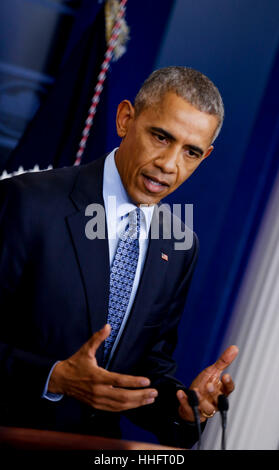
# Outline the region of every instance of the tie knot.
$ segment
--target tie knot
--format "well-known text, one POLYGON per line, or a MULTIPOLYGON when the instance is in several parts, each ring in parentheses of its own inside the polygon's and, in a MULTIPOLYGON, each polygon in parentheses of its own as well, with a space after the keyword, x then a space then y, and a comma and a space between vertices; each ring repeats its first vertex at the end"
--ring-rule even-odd
POLYGON ((139 209, 138 207, 130 212, 129 213, 129 223, 135 225, 139 225, 140 217, 140 207, 139 209))
POLYGON ((127 225, 128 234, 129 238, 134 238, 132 239, 139 238, 140 228, 140 221, 141 213, 140 208, 137 207, 137 208, 133 210, 129 213, 128 226, 127 225))

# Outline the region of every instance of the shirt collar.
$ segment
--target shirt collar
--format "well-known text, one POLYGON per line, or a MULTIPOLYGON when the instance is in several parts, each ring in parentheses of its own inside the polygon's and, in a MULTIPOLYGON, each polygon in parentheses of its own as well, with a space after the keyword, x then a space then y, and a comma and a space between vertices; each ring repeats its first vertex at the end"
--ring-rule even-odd
MULTIPOLYGON (((124 187, 120 176, 116 166, 115 159, 115 154, 118 148, 115 148, 107 157, 105 161, 104 169, 103 188, 103 196, 105 204, 106 210, 108 206, 108 196, 115 196, 116 200, 116 209, 117 217, 119 220, 124 217, 133 210, 137 207, 130 199, 124 187)), ((148 233, 150 226, 153 213, 154 209, 154 206, 142 206, 141 209, 144 215, 144 223, 146 232, 148 233)))

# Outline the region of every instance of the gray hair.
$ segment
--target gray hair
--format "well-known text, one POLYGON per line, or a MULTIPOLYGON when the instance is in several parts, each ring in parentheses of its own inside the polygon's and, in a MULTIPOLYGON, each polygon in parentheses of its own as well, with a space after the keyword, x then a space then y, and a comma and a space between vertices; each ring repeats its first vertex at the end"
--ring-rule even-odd
POLYGON ((168 66, 154 71, 145 81, 136 96, 134 104, 136 116, 145 108, 157 102, 168 92, 173 92, 184 99, 200 111, 216 116, 218 120, 218 124, 212 142, 217 138, 222 126, 224 118, 224 107, 222 98, 217 88, 209 78, 197 70, 188 67, 180 66, 168 66))

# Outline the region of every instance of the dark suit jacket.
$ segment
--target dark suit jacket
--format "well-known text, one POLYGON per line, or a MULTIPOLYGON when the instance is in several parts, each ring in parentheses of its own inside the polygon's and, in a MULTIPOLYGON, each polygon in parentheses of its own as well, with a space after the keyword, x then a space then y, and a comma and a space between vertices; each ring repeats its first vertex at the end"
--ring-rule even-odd
MULTIPOLYGON (((85 227, 89 217, 85 215, 85 208, 92 203, 103 204, 102 189, 104 157, 86 166, 65 168, 34 174, 30 173, 2 181, 0 185, 0 396, 0 419, 2 424, 26 427, 32 427, 119 437, 119 413, 98 412, 67 396, 55 403, 41 398, 44 386, 51 367, 55 361, 66 359, 82 346, 90 336, 105 324, 108 305, 109 283, 109 264, 108 241, 104 239, 89 240, 85 235, 85 227)), ((173 377, 176 367, 171 357, 177 341, 177 330, 197 255, 197 239, 195 235, 192 249, 185 251, 174 251, 173 240, 154 239, 150 240, 144 269, 130 316, 110 366, 110 370, 131 374, 148 376, 160 394, 155 403, 126 413, 133 421, 157 434, 161 443, 191 446, 196 439, 195 426, 180 422, 177 411, 178 403, 175 394, 177 387, 182 385, 173 377), (168 261, 161 259, 161 252, 168 254, 168 261)), ((97 353, 98 364, 102 366, 104 348, 100 347, 97 353)))

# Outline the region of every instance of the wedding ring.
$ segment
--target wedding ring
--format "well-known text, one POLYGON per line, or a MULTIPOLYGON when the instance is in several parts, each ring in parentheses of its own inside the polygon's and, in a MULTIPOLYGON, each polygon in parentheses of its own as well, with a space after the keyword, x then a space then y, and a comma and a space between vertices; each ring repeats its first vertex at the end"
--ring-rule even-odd
POLYGON ((202 410, 200 412, 202 416, 208 419, 208 418, 212 418, 215 414, 216 413, 215 409, 211 414, 208 414, 202 410))

